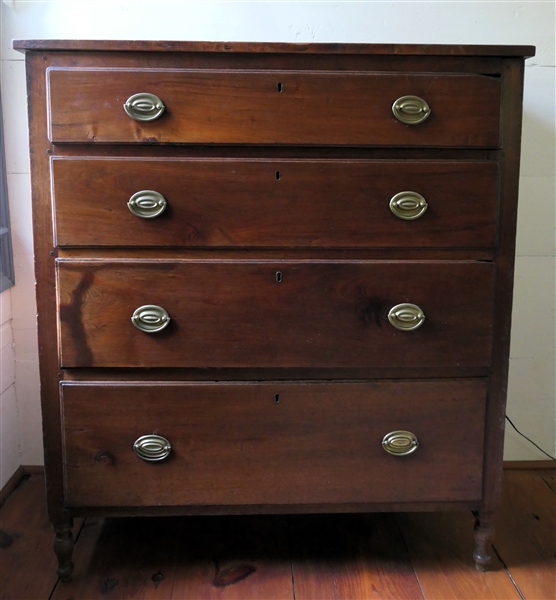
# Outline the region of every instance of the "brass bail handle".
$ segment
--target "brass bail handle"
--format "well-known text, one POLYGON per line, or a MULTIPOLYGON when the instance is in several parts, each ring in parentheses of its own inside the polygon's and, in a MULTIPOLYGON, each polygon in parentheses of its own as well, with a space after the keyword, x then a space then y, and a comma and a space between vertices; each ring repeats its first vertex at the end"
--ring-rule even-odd
POLYGON ((155 305, 145 305, 136 309, 133 313, 131 320, 134 326, 141 331, 145 333, 153 333, 161 331, 169 325, 171 319, 167 311, 162 307, 155 305))
POLYGON ((164 437, 157 434, 140 436, 133 444, 133 449, 140 458, 148 462, 155 462, 163 460, 168 457, 171 451, 171 443, 164 437))
POLYGON ((382 441, 382 448, 388 453, 395 456, 405 456, 414 452, 419 447, 419 442, 416 436, 412 432, 401 430, 393 431, 385 435, 382 441))
POLYGON ((158 192, 153 190, 141 190, 131 196, 127 204, 130 211, 136 216, 145 219, 152 219, 157 217, 163 213, 167 207, 167 202, 164 196, 158 192))
POLYGON ((426 211, 428 207, 428 203, 424 197, 416 192, 410 191, 403 191, 393 196, 390 201, 389 205, 392 212, 395 216, 403 220, 414 220, 422 216, 426 211))
POLYGON ((412 331, 417 329, 425 322, 425 314, 419 306, 409 303, 402 303, 391 308, 387 316, 389 321, 393 327, 402 331, 412 331))
POLYGON ((144 122, 149 122, 158 119, 164 112, 166 107, 161 99, 157 96, 153 94, 143 92, 135 94, 128 98, 123 107, 128 116, 137 121, 144 122))
POLYGON ((432 112, 427 102, 423 99, 417 96, 408 95, 399 98, 392 104, 392 111, 396 119, 405 124, 414 125, 424 122, 429 117, 432 112))

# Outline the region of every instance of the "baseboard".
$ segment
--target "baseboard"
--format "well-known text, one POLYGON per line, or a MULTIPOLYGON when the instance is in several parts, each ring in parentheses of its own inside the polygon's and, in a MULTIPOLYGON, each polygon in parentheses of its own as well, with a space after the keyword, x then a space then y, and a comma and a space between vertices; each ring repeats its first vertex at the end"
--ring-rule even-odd
POLYGON ((550 460, 525 460, 523 461, 504 461, 503 468, 507 470, 518 469, 556 469, 556 461, 550 460))
POLYGON ((25 475, 24 467, 19 466, 0 491, 0 506, 2 506, 8 497, 19 484, 22 479, 25 475))
POLYGON ((8 497, 20 483, 22 479, 26 476, 40 474, 40 475, 44 474, 44 465, 20 465, 6 483, 0 491, 0 508, 8 497))
POLYGON ((23 465, 22 468, 24 471, 25 475, 44 474, 44 465, 23 465))

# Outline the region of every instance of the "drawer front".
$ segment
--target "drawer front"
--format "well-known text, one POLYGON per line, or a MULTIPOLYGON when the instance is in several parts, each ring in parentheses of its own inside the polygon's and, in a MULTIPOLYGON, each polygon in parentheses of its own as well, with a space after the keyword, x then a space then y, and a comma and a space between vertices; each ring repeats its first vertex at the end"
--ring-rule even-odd
POLYGON ((488 162, 297 160, 93 159, 52 159, 52 172, 56 220, 56 243, 60 246, 143 246, 235 247, 493 247, 496 241, 498 167, 488 162), (402 192, 418 193, 424 200, 425 212, 418 217, 420 199, 402 192), (401 203, 403 208, 393 212, 391 203, 401 203), (408 209, 403 211, 404 202, 409 202, 408 209), (152 197, 153 190, 162 196, 152 197))
MULTIPOLYGON (((94 260, 74 261, 58 260, 61 359, 64 367, 255 367, 489 366, 491 359, 494 266, 490 264, 459 261, 426 262, 322 261, 230 261, 94 260), (418 306, 426 316, 418 329, 405 331, 393 326, 387 316, 393 308, 406 303, 418 306), (171 321, 163 321, 164 313, 141 308, 152 304, 165 310, 171 321), (146 333, 151 323, 163 330, 146 333)), ((421 323, 418 308, 399 316, 403 326, 421 323)))
POLYGON ((497 147, 499 143, 500 109, 500 79, 471 74, 387 74, 354 72, 208 71, 157 69, 146 70, 106 69, 48 69, 49 104, 49 134, 51 142, 245 144, 360 145, 466 147, 497 147), (398 120, 391 110, 395 101, 406 96, 421 97, 430 108, 430 115, 423 123, 408 125, 398 120), (139 121, 125 113, 124 104, 133 96, 146 93, 159 98, 152 101, 154 116, 160 112, 157 106, 164 106, 164 112, 154 121, 139 121))
POLYGON ((480 501, 486 388, 483 380, 444 380, 364 383, 164 384, 154 385, 62 384, 65 445, 66 504, 70 506, 256 505, 439 501, 480 501), (154 433, 167 439, 171 447, 169 457, 152 463, 141 458, 132 450, 137 439, 154 433), (415 434, 419 444, 415 451, 405 456, 387 454, 381 443, 386 434, 400 430, 415 434))

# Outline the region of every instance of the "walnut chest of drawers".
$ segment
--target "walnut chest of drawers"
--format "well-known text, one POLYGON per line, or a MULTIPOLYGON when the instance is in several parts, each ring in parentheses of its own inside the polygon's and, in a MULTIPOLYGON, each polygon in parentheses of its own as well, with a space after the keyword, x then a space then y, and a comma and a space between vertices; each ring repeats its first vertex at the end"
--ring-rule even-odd
POLYGON ((492 515, 499 493, 509 342, 524 58, 534 53, 532 47, 41 41, 16 41, 13 46, 27 53, 39 333, 48 501, 61 577, 71 575, 71 518, 93 512, 110 515, 473 509, 477 515, 474 558, 479 569, 488 565, 492 515))

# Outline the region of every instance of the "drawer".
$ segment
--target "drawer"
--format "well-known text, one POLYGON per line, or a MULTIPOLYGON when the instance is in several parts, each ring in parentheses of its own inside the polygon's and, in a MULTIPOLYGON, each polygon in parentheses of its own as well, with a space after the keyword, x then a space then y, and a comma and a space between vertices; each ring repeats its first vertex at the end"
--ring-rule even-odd
POLYGON ((360 383, 312 383, 134 384, 62 384, 66 501, 68 506, 302 505, 334 503, 449 501, 478 501, 482 494, 482 465, 486 387, 484 380, 445 380, 437 381, 383 381, 360 383), (164 437, 172 446, 168 458, 151 462, 138 457, 133 448, 137 439, 153 434, 164 437), (386 434, 401 430, 413 433, 419 442, 414 452, 404 456, 388 454, 381 445, 386 434))
MULTIPOLYGON (((160 69, 80 69, 48 68, 49 120, 49 139, 53 142, 143 143, 351 145, 464 147, 498 147, 499 141, 501 88, 499 79, 475 74, 434 74, 353 72, 197 70, 160 69), (430 110, 428 118, 419 124, 408 125, 395 118, 392 107, 396 101, 407 96, 423 98, 430 110), (144 93, 156 96, 151 105, 152 109, 139 114, 140 118, 159 116, 154 121, 138 121, 124 110, 124 104, 131 98, 144 93)), ((148 110, 150 100, 139 99, 148 110)))
POLYGON ((63 367, 284 367, 451 366, 490 366, 491 357, 494 267, 491 263, 458 261, 358 261, 154 260, 62 260, 57 260, 61 359, 63 367), (147 332, 139 330, 163 327, 160 331, 147 332), (421 324, 414 330, 398 329, 421 324))
POLYGON ((241 247, 491 247, 496 244, 498 167, 496 163, 441 161, 247 160, 55 158, 51 163, 56 221, 56 245, 61 246, 142 246, 241 247), (419 217, 421 199, 425 199, 425 212, 419 217))

